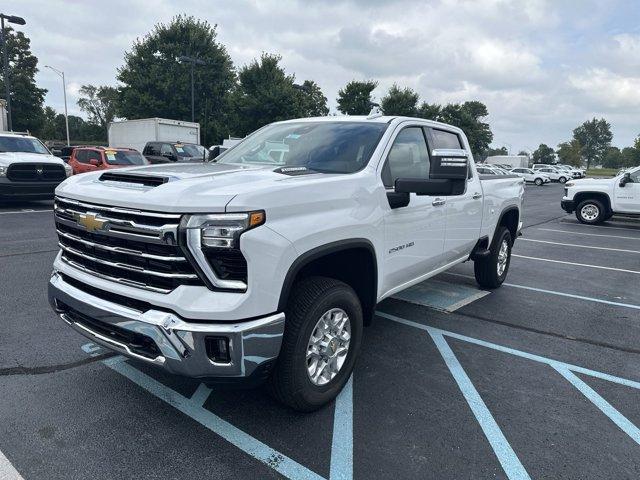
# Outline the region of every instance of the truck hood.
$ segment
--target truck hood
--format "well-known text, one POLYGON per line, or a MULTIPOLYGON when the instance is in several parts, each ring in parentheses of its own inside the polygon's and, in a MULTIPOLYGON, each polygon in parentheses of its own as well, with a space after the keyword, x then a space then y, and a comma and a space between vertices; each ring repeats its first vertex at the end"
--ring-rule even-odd
POLYGON ((273 188, 277 185, 305 182, 322 177, 335 177, 336 175, 309 173, 304 175, 292 176, 276 172, 274 165, 264 166, 232 164, 207 163, 176 163, 118 169, 117 171, 108 171, 109 175, 132 175, 158 179, 165 182, 156 186, 147 186, 126 181, 107 181, 99 179, 106 171, 87 173, 73 176, 58 186, 56 195, 94 203, 148 210, 183 213, 196 212, 222 212, 233 198, 244 193, 273 188))
POLYGON ((64 165, 64 162, 59 158, 52 155, 21 152, 0 152, 0 166, 8 166, 11 164, 20 162, 29 163, 46 163, 64 165))
POLYGON ((572 183, 577 187, 600 187, 598 186, 606 187, 610 185, 612 181, 612 178, 597 179, 593 178, 587 178, 583 179, 568 180, 572 183))

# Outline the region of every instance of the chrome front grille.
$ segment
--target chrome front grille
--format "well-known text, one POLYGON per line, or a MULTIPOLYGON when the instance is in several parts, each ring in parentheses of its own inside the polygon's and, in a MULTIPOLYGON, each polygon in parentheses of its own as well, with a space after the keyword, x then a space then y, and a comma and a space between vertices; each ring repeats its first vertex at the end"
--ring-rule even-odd
POLYGON ((63 261, 80 270, 119 283, 166 294, 180 285, 204 285, 178 243, 178 230, 180 215, 103 206, 57 197, 54 206, 56 226, 63 261))

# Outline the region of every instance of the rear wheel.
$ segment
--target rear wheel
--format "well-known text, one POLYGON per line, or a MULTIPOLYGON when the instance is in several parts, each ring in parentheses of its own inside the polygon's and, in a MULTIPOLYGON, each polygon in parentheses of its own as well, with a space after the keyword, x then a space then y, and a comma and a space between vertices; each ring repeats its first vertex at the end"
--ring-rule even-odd
POLYGON ((295 288, 286 309, 286 324, 282 347, 274 370, 269 382, 270 391, 276 399, 296 410, 303 411, 313 411, 334 399, 348 380, 352 372, 361 343, 363 324, 362 310, 359 299, 351 287, 340 281, 323 277, 310 277, 301 281, 295 288))
POLYGON ((577 219, 582 223, 587 224, 598 224, 605 220, 606 212, 604 205, 599 200, 592 199, 582 201, 578 205, 575 214, 577 219))
POLYGON ((499 227, 495 235, 490 252, 489 256, 474 261, 474 271, 476 280, 481 287, 491 289, 499 287, 504 281, 507 275, 510 263, 512 243, 511 233, 506 227, 499 227))

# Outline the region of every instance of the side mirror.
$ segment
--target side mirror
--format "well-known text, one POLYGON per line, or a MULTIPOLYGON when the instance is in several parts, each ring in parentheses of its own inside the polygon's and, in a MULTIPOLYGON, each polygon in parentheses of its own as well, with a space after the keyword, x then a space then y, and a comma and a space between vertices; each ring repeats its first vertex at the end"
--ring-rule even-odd
POLYGON ((99 160, 95 159, 90 159, 88 163, 94 166, 99 166, 101 162, 99 160))
POLYGON ((464 149, 434 149, 431 156, 430 175, 430 179, 466 180, 468 175, 469 161, 469 155, 464 149))
POLYGON ((453 195, 455 183, 449 179, 434 179, 412 178, 398 178, 395 182, 395 193, 402 194, 416 193, 418 195, 428 195, 432 196, 445 195, 453 195))
POLYGON ((631 182, 630 173, 628 172, 626 173, 625 173, 619 183, 620 188, 621 187, 625 187, 626 184, 631 182))

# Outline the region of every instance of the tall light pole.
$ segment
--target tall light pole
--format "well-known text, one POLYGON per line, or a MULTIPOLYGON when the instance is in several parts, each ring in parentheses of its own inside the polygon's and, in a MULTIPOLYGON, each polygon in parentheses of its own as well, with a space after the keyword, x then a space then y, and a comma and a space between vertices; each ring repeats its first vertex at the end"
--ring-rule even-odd
POLYGON ((204 65, 207 63, 202 60, 194 57, 185 56, 181 56, 176 59, 181 63, 190 63, 191 65, 191 121, 195 123, 195 112, 194 89, 194 69, 195 65, 204 65))
POLYGON ((62 78, 63 90, 64 100, 65 116, 66 132, 67 142, 67 146, 70 146, 69 126, 68 121, 67 104, 66 91, 66 87, 65 76, 64 72, 57 69, 49 65, 45 65, 45 67, 50 69, 56 73, 62 78))
POLYGON ((13 126, 12 121, 11 101, 10 92, 10 75, 8 61, 8 55, 4 27, 5 29, 4 21, 7 20, 7 22, 19 25, 25 25, 26 21, 22 18, 17 16, 7 15, 0 13, 0 35, 2 43, 3 63, 3 73, 7 106, 7 126, 9 131, 12 131, 13 126))

